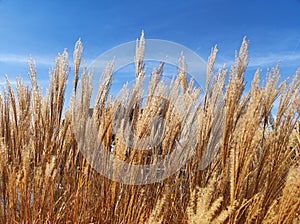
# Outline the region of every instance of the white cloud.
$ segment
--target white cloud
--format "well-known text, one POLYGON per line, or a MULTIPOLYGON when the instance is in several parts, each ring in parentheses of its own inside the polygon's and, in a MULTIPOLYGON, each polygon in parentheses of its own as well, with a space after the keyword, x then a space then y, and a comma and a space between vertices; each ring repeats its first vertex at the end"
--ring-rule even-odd
POLYGON ((273 66, 277 64, 278 62, 280 63, 284 63, 284 64, 288 63, 288 65, 293 66, 300 66, 300 54, 286 54, 282 53, 284 54, 273 54, 265 56, 255 57, 251 58, 250 56, 250 61, 249 66, 255 67, 260 66, 273 66))
MULTIPOLYGON (((0 86, 6 86, 7 84, 7 82, 5 81, 0 81, 0 86)), ((10 81, 10 84, 13 86, 17 85, 17 82, 15 81, 10 81)))
MULTIPOLYGON (((21 64, 27 64, 30 58, 30 56, 28 55, 7 54, 0 54, 0 62, 6 63, 21 64)), ((34 56, 32 57, 37 64, 42 65, 47 65, 49 66, 53 64, 54 60, 54 59, 48 57, 42 56, 40 56, 36 57, 34 56)))
MULTIPOLYGON (((249 63, 248 67, 273 67, 278 63, 280 63, 280 65, 289 66, 296 66, 300 67, 300 54, 290 54, 281 53, 277 54, 271 54, 263 56, 264 55, 258 56, 253 56, 249 55, 249 63)), ((219 60, 218 61, 218 56, 217 58, 216 67, 221 67, 225 64, 226 66, 230 66, 234 64, 234 59, 230 58, 224 58, 224 57, 219 60)))

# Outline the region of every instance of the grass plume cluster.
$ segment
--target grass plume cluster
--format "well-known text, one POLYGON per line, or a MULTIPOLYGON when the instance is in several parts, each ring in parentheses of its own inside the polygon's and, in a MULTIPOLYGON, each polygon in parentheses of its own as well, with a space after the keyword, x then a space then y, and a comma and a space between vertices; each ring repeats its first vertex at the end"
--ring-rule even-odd
MULTIPOLYGON (((54 68, 51 73, 47 92, 44 97, 37 82, 36 69, 33 60, 29 60, 29 75, 32 83, 28 87, 18 78, 15 91, 9 81, 0 96, 0 223, 299 223, 300 207, 300 186, 299 165, 300 137, 299 116, 300 112, 299 77, 296 73, 291 81, 279 83, 279 70, 278 66, 269 71, 265 80, 261 81, 261 70, 256 71, 249 92, 245 92, 244 74, 248 63, 248 42, 244 39, 234 65, 228 70, 224 67, 215 71, 214 66, 218 48, 213 48, 207 67, 207 82, 204 90, 195 87, 193 81, 188 81, 185 66, 181 67, 169 86, 164 83, 161 78, 163 74, 163 64, 153 70, 148 90, 148 98, 142 107, 142 91, 145 72, 143 65, 145 44, 143 35, 138 43, 135 60, 136 70, 135 74, 136 82, 132 88, 125 86, 118 98, 113 100, 109 96, 109 90, 113 81, 113 62, 109 64, 101 79, 92 116, 88 116, 92 87, 92 76, 86 68, 81 68, 82 44, 77 41, 74 52, 74 79, 72 96, 67 110, 63 112, 66 86, 69 74, 68 55, 66 51, 57 57, 54 68), (128 185, 111 180, 101 175, 92 167, 103 170, 103 162, 91 165, 79 148, 89 146, 95 139, 100 140, 102 144, 98 150, 106 150, 127 164, 149 164, 163 159, 179 147, 193 147, 193 155, 181 169, 165 179, 148 185, 128 185), (164 133, 160 132, 162 127, 150 128, 151 118, 159 115, 165 120, 164 133), (278 111, 274 118, 271 114, 275 99, 279 100, 278 111), (85 140, 84 144, 80 144, 80 137, 76 136, 79 130, 85 140), (89 133, 91 123, 97 129, 97 133, 89 133), (124 133, 134 133, 134 139, 124 133), (137 150, 153 145, 149 150, 137 150), (203 158, 209 158, 210 163, 206 164, 203 158), (160 144, 154 144, 158 138, 160 144)), ((110 178, 117 179, 122 175, 122 167, 116 167, 110 178)), ((97 150, 88 153, 97 158, 97 150)), ((130 181, 138 181, 133 174, 130 181)), ((184 57, 179 61, 184 66, 184 57)))

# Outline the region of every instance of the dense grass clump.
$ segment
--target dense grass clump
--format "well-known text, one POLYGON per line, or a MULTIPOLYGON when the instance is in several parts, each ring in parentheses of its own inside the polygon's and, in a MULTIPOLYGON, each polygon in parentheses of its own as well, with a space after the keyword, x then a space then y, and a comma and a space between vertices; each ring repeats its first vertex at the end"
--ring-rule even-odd
MULTIPOLYGON (((108 66, 101 79, 93 112, 89 117, 92 78, 88 70, 80 67, 82 48, 80 41, 76 43, 73 57, 74 63, 74 76, 73 91, 68 109, 63 112, 66 86, 69 72, 67 51, 58 56, 50 78, 47 93, 44 97, 37 83, 34 61, 29 61, 30 86, 24 85, 21 79, 17 80, 16 90, 12 89, 9 79, 0 99, 0 223, 300 223, 300 184, 299 165, 300 137, 299 116, 300 112, 299 77, 296 73, 290 82, 279 83, 279 71, 277 66, 269 72, 266 79, 261 83, 261 70, 255 73, 249 92, 245 92, 244 74, 248 63, 248 42, 243 40, 236 62, 228 72, 224 67, 215 72, 214 65, 217 51, 214 47, 208 60, 206 88, 201 90, 193 86, 193 81, 188 82, 186 70, 179 69, 178 74, 168 86, 162 80, 163 63, 159 68, 153 70, 148 89, 149 97, 160 92, 165 98, 148 97, 145 103, 142 107, 141 93, 144 75, 143 65, 144 40, 142 35, 137 51, 136 64, 136 82, 133 88, 124 87, 120 98, 113 100, 109 97, 109 89, 112 84, 113 62, 108 66), (79 139, 76 135, 78 129, 89 126, 90 121, 94 123, 97 130, 97 139, 104 143, 102 148, 128 164, 147 164, 163 158, 175 150, 181 139, 197 139, 197 144, 194 148, 194 154, 180 170, 166 179, 147 185, 128 185, 111 180, 99 174, 81 153, 79 139), (165 121, 164 134, 160 143, 149 150, 141 151, 136 148, 146 147, 145 142, 138 141, 146 136, 153 140, 160 129, 149 129, 151 118, 160 115, 165 121), (130 122, 130 129, 136 138, 130 142, 124 139, 125 122, 130 122), (277 98, 279 102, 277 115, 272 116, 271 111, 277 98), (174 107, 182 109, 184 120, 179 119, 174 107), (204 157, 211 157, 211 163, 203 165, 204 157), (196 130, 188 131, 190 126, 196 127, 196 130), (217 134, 220 138, 213 138, 217 134)), ((185 148, 191 146, 193 142, 186 141, 185 148)), ((92 136, 84 134, 87 143, 92 136)), ((120 173, 114 172, 111 177, 117 177, 120 173)))

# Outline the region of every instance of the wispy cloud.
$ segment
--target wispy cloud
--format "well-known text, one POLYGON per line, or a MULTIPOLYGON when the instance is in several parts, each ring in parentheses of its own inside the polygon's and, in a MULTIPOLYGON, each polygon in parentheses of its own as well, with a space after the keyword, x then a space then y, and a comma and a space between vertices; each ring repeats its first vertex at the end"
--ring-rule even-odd
MULTIPOLYGON (((285 66, 296 66, 300 67, 300 54, 295 54, 277 53, 279 54, 274 54, 255 56, 249 56, 249 67, 272 67, 279 63, 285 66)), ((222 57, 224 58, 217 59, 216 67, 221 67, 225 64, 227 66, 234 64, 234 59, 230 58, 231 59, 227 58, 222 57)))
MULTIPOLYGON (((43 79, 41 80, 37 80, 38 84, 43 88, 43 87, 47 87, 49 83, 49 80, 47 79, 43 79)), ((0 78, 0 87, 6 86, 7 85, 7 81, 3 78, 0 78)), ((8 78, 10 85, 14 87, 15 86, 17 85, 17 81, 16 80, 12 80, 9 78, 8 78)), ((22 84, 27 85, 31 85, 31 81, 27 79, 21 81, 24 83, 22 84)))
POLYGON ((290 66, 300 66, 300 54, 287 54, 284 53, 280 54, 272 54, 264 56, 255 57, 251 58, 250 56, 250 61, 249 66, 257 67, 258 66, 273 66, 279 62, 280 63, 288 64, 290 66))
MULTIPOLYGON (((7 82, 2 80, 0 80, 0 88, 2 86, 6 86, 7 84, 7 82)), ((17 84, 17 82, 15 81, 10 81, 10 83, 12 86, 16 86, 17 84)))
MULTIPOLYGON (((55 60, 57 56, 42 56, 26 55, 8 54, 0 54, 0 63, 15 64, 23 65, 27 65, 30 58, 31 57, 37 65, 38 66, 40 65, 45 66, 50 68, 51 67, 55 65, 55 60)), ((83 58, 82 61, 81 65, 87 67, 95 60, 93 59, 89 59, 83 58)), ((68 62, 70 67, 73 67, 73 59, 74 58, 70 57, 68 62)))
MULTIPOLYGON (((26 55, 8 54, 0 54, 0 62, 6 63, 19 64, 27 64, 30 58, 30 55, 26 55)), ((32 57, 37 64, 41 65, 45 65, 49 66, 53 64, 54 60, 52 58, 43 56, 37 56, 39 57, 32 56, 32 57)))

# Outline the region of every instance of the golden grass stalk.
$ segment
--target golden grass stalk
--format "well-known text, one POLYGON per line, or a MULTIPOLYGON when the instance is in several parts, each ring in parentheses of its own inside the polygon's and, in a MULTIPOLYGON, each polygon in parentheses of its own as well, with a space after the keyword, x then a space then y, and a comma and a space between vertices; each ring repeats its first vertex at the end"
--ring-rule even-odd
MULTIPOLYGON (((114 100, 109 97, 109 88, 113 85, 114 65, 113 60, 108 66, 101 79, 92 117, 88 117, 92 90, 92 74, 85 68, 80 66, 83 46, 79 40, 76 44, 73 56, 74 68, 73 92, 70 98, 70 105, 65 105, 65 93, 69 72, 68 55, 66 51, 57 57, 54 68, 51 72, 47 94, 43 95, 38 83, 35 65, 32 58, 29 62, 29 76, 32 84, 26 87, 20 78, 14 88, 7 79, 6 86, 0 95, 0 223, 205 223, 299 223, 299 107, 299 91, 300 81, 297 72, 290 82, 279 83, 279 67, 277 66, 268 73, 266 81, 262 82, 262 71, 256 70, 249 92, 245 92, 244 74, 248 63, 248 41, 244 39, 234 64, 228 72, 225 66, 216 71, 214 65, 218 48, 213 49, 208 61, 205 92, 201 95, 202 90, 194 86, 194 81, 187 82, 184 60, 181 58, 182 68, 169 84, 164 83, 162 77, 163 63, 157 68, 153 70, 147 92, 149 96, 142 106, 142 91, 145 72, 143 62, 146 41, 143 34, 137 43, 135 60, 136 70, 136 84, 131 88, 125 85, 119 97, 114 100), (165 179, 148 185, 128 185, 111 180, 99 174, 94 168, 105 168, 104 157, 101 164, 94 158, 99 157, 99 150, 105 150, 127 164, 143 165, 156 162, 164 159, 179 147, 183 147, 193 155, 179 170, 165 179), (165 125, 156 129, 149 125, 157 115, 164 119, 165 125), (272 116, 272 112, 276 100, 279 100, 278 113, 272 116), (160 139, 154 147, 146 148, 157 140, 160 139), (83 149, 90 153, 88 158, 83 154, 83 149), (94 147, 96 142, 99 147, 94 147)), ((115 165, 111 178, 123 178, 123 166, 115 165)), ((129 181, 137 181, 141 171, 136 171, 129 177, 129 181)), ((171 163, 183 158, 181 154, 176 155, 171 163)))

